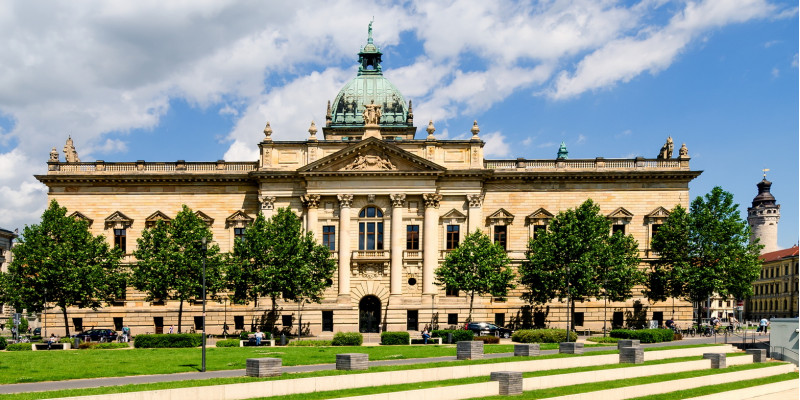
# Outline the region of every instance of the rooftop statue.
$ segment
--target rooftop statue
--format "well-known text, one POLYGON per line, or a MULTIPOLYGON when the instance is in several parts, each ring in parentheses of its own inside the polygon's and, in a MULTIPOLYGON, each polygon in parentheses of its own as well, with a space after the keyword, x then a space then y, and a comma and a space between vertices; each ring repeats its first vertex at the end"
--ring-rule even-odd
POLYGON ((56 147, 53 147, 51 150, 50 155, 49 162, 59 162, 59 154, 56 149, 56 147))
POLYGON ((663 145, 658 156, 657 155, 657 159, 668 159, 672 157, 673 151, 673 141, 671 137, 672 136, 669 136, 666 143, 663 145))
POLYGON ((73 141, 69 135, 63 150, 65 154, 65 159, 67 163, 76 163, 81 162, 79 158, 76 150, 74 146, 73 141))

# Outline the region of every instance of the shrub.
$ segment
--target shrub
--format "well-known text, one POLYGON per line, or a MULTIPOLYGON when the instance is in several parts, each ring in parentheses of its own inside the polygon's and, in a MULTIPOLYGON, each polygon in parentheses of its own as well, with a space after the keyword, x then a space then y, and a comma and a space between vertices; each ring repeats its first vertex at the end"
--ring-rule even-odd
POLYGON ((216 342, 216 347, 239 347, 240 343, 240 339, 226 339, 224 340, 220 340, 216 342))
POLYGON ((60 339, 59 337, 58 343, 68 343, 72 344, 74 342, 74 338, 70 337, 61 337, 60 339))
POLYGON ((360 346, 363 342, 363 335, 357 332, 337 332, 334 336, 331 345, 334 346, 360 346))
POLYGON ((107 343, 91 343, 95 346, 93 346, 89 348, 93 350, 112 349, 129 348, 129 343, 109 342, 107 343))
POLYGON ((474 332, 470 330, 458 329, 454 330, 434 330, 430 333, 432 337, 443 337, 443 343, 446 343, 449 332, 453 334, 453 342, 464 341, 472 341, 474 337, 474 332))
POLYGON ((7 345, 8 345, 7 341, 4 337, 0 337, 0 350, 2 350, 6 349, 7 345))
POLYGON ((13 344, 8 344, 6 348, 7 351, 32 351, 32 345, 29 343, 15 343, 13 344))
POLYGON ((176 348, 197 347, 202 345, 202 334, 141 334, 136 336, 134 343, 134 347, 139 348, 176 348))
POLYGON ((333 341, 326 340, 296 340, 288 343, 288 346, 309 347, 314 347, 331 346, 333 341))
POLYGON ((485 344, 498 344, 500 340, 499 337, 493 336, 478 336, 473 338, 476 341, 481 341, 485 344))
MULTIPOLYGON (((254 332, 246 331, 242 331, 239 336, 240 340, 247 340, 249 339, 249 335, 256 333, 254 332)), ((269 332, 262 332, 264 336, 263 335, 263 340, 272 340, 272 334, 269 332)))
MULTIPOLYGON (((566 334, 565 330, 555 329, 534 329, 530 330, 516 330, 512 336, 512 342, 529 343, 558 343, 566 341, 566 334)), ((577 341, 577 333, 573 332, 570 332, 570 341, 577 341)))
POLYGON ((642 343, 655 343, 672 341, 675 333, 669 329, 649 329, 637 330, 617 329, 611 331, 610 336, 622 339, 638 339, 642 343))
POLYGON ((410 338, 410 334, 407 332, 381 332, 381 345, 405 345, 409 344, 410 338))
POLYGON ((590 337, 585 340, 597 343, 617 343, 619 340, 619 338, 609 337, 604 337, 601 336, 597 337, 590 337))

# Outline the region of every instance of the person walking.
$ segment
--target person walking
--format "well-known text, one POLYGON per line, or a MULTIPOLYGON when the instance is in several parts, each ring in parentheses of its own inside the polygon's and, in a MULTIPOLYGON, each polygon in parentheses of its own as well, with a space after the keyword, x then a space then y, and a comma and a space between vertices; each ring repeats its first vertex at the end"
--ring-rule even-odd
POLYGON ((759 335, 761 335, 767 333, 767 328, 769 324, 769 322, 765 317, 761 319, 759 323, 759 335))

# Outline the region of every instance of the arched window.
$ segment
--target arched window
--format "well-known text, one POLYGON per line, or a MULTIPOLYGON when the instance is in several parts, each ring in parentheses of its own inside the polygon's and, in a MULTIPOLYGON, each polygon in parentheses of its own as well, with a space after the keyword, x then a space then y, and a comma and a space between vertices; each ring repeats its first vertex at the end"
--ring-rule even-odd
POLYGON ((383 212, 378 208, 373 206, 369 206, 362 209, 359 213, 359 250, 383 250, 383 212))

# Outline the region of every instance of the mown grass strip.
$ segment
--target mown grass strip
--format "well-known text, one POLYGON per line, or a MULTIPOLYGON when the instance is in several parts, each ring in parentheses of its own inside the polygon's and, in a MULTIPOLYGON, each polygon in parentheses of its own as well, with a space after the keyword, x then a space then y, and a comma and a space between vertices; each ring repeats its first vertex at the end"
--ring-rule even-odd
POLYGON ((725 392, 730 391, 785 381, 790 380, 798 380, 800 376, 799 372, 791 372, 778 375, 729 383, 727 383, 723 386, 717 385, 712 385, 662 394, 646 396, 634 398, 628 400, 676 400, 696 397, 718 393, 721 399, 725 399, 725 392))
MULTIPOLYGON (((341 371, 331 370, 292 374, 285 374, 280 377, 270 378, 252 378, 244 377, 166 382, 147 384, 102 387, 89 389, 77 389, 30 393, 24 393, 0 396, 0 399, 23 400, 44 399, 62 397, 120 393, 193 387, 243 383, 258 381, 291 379, 350 374, 359 374, 375 372, 394 371, 465 365, 484 364, 542 359, 549 359, 571 357, 581 357, 579 355, 554 354, 536 357, 514 357, 489 360, 475 360, 452 362, 444 362, 414 365, 372 367, 366 371, 341 371)), ((552 370, 535 371, 522 374, 524 378, 600 370, 633 367, 642 365, 627 364, 607 364, 605 365, 552 370)), ((457 385, 487 381, 489 377, 477 377, 466 380, 456 380, 429 382, 437 385, 431 387, 457 385)), ((701 356, 675 358, 647 361, 643 365, 654 365, 689 361, 702 360, 701 356)), ((729 357, 748 354, 742 353, 729 353, 729 357)), ((408 384, 403 387, 413 386, 417 384, 408 384)))

